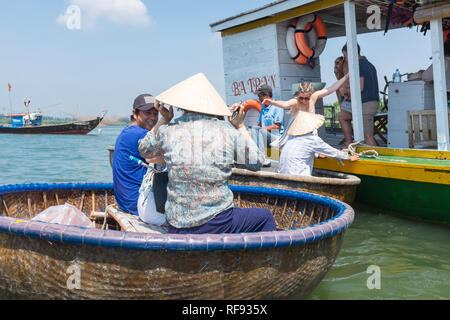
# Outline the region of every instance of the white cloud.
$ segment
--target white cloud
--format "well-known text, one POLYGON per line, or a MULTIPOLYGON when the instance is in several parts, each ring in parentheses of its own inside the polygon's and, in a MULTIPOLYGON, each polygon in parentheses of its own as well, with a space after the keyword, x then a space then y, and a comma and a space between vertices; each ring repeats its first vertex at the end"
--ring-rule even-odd
MULTIPOLYGON (((90 27, 94 25, 98 19, 103 19, 120 24, 126 24, 134 26, 148 26, 151 22, 145 4, 140 0, 69 0, 70 4, 80 7, 81 13, 81 27, 90 27)), ((64 25, 70 17, 70 13, 66 12, 57 17, 57 22, 64 25)))

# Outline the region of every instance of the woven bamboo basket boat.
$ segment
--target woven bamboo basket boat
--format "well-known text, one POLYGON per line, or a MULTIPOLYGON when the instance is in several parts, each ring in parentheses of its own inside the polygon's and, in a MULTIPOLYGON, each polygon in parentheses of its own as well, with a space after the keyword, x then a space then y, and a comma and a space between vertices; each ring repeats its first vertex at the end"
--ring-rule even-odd
POLYGON ((109 205, 115 203, 112 184, 92 183, 70 183, 66 184, 36 184, 0 186, 0 297, 43 299, 259 299, 304 298, 316 287, 333 264, 342 244, 346 230, 353 221, 354 211, 349 205, 332 198, 298 191, 248 186, 230 186, 234 194, 235 204, 241 207, 267 207, 273 212, 279 230, 271 232, 232 234, 177 235, 173 234, 154 234, 122 231, 115 221, 105 217, 99 220, 90 213, 102 211, 109 205), (30 219, 46 208, 63 203, 70 203, 90 215, 97 228, 85 228, 45 222, 30 219))
POLYGON ((348 174, 318 169, 313 169, 313 176, 300 176, 281 174, 275 172, 263 171, 253 171, 237 168, 233 168, 229 181, 230 184, 237 185, 260 186, 309 192, 335 198, 348 204, 352 204, 355 198, 357 186, 360 184, 361 180, 356 176, 348 174))

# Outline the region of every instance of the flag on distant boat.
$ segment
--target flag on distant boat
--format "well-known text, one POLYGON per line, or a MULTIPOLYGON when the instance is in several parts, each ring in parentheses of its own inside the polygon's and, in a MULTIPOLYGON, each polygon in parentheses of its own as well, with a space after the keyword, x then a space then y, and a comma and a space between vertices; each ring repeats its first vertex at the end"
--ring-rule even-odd
POLYGON ((8 91, 11 91, 12 86, 10 85, 12 84, 8 83, 8 91))

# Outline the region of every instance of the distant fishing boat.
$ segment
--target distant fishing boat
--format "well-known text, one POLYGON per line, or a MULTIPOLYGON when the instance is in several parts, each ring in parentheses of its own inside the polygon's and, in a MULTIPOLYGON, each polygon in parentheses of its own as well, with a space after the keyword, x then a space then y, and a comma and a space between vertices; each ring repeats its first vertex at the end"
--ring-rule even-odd
POLYGON ((11 114, 11 125, 7 126, 0 126, 0 133, 32 134, 86 134, 96 128, 103 119, 105 113, 93 119, 85 121, 76 121, 59 124, 42 125, 42 115, 39 110, 34 112, 28 113, 11 114))

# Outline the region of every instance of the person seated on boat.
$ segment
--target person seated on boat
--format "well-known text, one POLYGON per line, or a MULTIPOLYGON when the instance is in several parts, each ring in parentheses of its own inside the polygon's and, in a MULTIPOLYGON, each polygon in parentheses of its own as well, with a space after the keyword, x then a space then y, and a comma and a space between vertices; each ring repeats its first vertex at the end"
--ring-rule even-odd
MULTIPOLYGON (((450 101, 450 39, 446 39, 448 40, 444 43, 444 57, 446 82, 447 92, 447 100, 450 101)), ((421 75, 421 79, 424 81, 433 81, 433 66, 432 64, 426 69, 428 70, 420 70, 421 75)))
MULTIPOLYGON (((264 104, 263 102, 258 122, 258 126, 254 126, 250 127, 250 133, 253 139, 262 152, 265 153, 267 147, 270 143, 278 138, 280 134, 282 134, 284 130, 283 124, 284 110, 270 104, 264 104)), ((261 85, 256 91, 259 101, 262 102, 267 98, 272 99, 272 88, 267 85, 261 85)))
POLYGON ((313 134, 324 122, 324 116, 308 112, 300 111, 296 115, 294 120, 288 129, 287 138, 281 152, 279 163, 278 172, 282 174, 287 174, 305 176, 312 176, 315 154, 317 154, 338 159, 354 161, 358 160, 359 156, 355 155, 349 156, 344 152, 334 148, 326 143, 317 135, 313 134))
POLYGON ((138 152, 138 141, 142 138, 154 127, 158 120, 158 111, 154 106, 154 97, 149 94, 141 94, 134 100, 131 119, 134 119, 128 127, 124 128, 116 140, 113 161, 113 183, 116 202, 121 210, 135 215, 152 217, 151 222, 147 220, 146 222, 158 225, 165 223, 165 215, 157 212, 155 208, 151 207, 152 201, 147 202, 149 206, 145 206, 144 192, 140 190, 143 179, 149 170, 136 162, 130 160, 130 155, 144 162, 161 163, 160 158, 146 159, 138 152))
POLYGON ((244 124, 245 111, 241 108, 237 117, 228 121, 220 120, 220 116, 231 116, 229 109, 214 87, 201 72, 183 81, 156 97, 155 107, 159 110, 166 124, 157 124, 139 143, 139 150, 143 157, 152 157, 162 154, 167 165, 169 180, 165 210, 169 233, 192 233, 196 234, 213 233, 229 233, 271 231, 276 230, 275 222, 270 210, 263 208, 234 208, 233 203, 233 194, 228 185, 229 179, 235 159, 251 170, 260 170, 265 158, 250 136, 244 124), (173 106, 185 111, 182 116, 167 124, 173 116, 173 106), (166 104, 171 106, 169 111, 161 104, 166 104))

